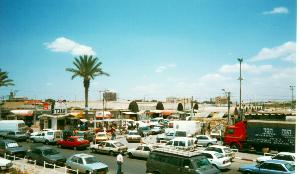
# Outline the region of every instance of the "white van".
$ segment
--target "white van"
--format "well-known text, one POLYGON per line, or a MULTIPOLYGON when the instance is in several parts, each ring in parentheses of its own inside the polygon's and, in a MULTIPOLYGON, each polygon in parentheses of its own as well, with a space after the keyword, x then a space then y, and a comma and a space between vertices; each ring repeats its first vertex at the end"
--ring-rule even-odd
POLYGON ((194 138, 182 137, 178 137, 176 138, 175 138, 166 143, 166 147, 172 147, 182 149, 191 149, 195 148, 195 142, 194 138))
POLYGON ((59 140, 62 139, 62 131, 60 130, 45 130, 47 131, 43 131, 36 133, 38 134, 33 134, 29 137, 29 141, 32 142, 41 142, 46 144, 55 143, 59 140))
POLYGON ((11 131, 15 131, 23 133, 27 132, 26 131, 27 126, 26 126, 24 121, 22 120, 1 120, 0 123, 0 136, 2 136, 6 135, 7 132, 11 131))

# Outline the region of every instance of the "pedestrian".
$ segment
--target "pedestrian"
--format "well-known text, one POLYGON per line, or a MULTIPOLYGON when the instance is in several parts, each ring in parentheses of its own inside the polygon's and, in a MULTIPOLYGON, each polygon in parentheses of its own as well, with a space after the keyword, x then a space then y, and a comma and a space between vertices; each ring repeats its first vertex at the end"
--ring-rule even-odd
POLYGON ((116 158, 117 164, 117 174, 122 174, 122 168, 121 168, 123 163, 123 159, 122 152, 121 150, 117 156, 117 160, 116 158))

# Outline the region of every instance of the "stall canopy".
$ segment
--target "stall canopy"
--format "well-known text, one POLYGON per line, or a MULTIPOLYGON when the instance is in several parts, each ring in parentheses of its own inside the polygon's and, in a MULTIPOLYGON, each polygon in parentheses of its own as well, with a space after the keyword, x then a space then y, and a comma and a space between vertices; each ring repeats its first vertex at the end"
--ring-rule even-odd
POLYGON ((107 118, 111 118, 112 116, 111 112, 107 111, 102 112, 104 111, 97 111, 96 114, 96 118, 103 118, 101 119, 107 118))
POLYGON ((11 110, 10 112, 18 116, 33 116, 33 110, 11 110))

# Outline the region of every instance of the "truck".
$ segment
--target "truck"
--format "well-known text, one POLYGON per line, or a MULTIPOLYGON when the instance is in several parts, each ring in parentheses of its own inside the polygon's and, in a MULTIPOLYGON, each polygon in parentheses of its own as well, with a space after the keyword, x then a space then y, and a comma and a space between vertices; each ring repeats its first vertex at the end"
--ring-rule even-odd
POLYGON ((248 151, 248 150, 252 151, 261 152, 261 151, 266 152, 270 150, 279 151, 284 151, 295 152, 295 132, 296 122, 292 121, 283 121, 261 120, 248 120, 246 121, 242 121, 238 122, 234 125, 227 126, 224 135, 224 144, 229 146, 233 149, 238 149, 241 151, 248 151))
POLYGON ((156 137, 156 141, 157 143, 166 142, 175 138, 180 137, 187 137, 187 132, 183 130, 172 130, 174 129, 170 130, 164 133, 165 134, 160 134, 156 137))
MULTIPOLYGON (((183 130, 187 132, 187 135, 193 135, 197 134, 201 132, 202 124, 201 122, 197 121, 183 121, 179 120, 181 121, 170 121, 168 124, 168 129, 171 128, 169 129, 178 130, 183 130)), ((165 132, 167 132, 166 129, 165 132)))
POLYGON ((25 133, 26 131, 27 126, 26 126, 24 121, 22 120, 1 120, 0 123, 0 137, 1 137, 5 136, 8 132, 12 131, 17 132, 25 133))

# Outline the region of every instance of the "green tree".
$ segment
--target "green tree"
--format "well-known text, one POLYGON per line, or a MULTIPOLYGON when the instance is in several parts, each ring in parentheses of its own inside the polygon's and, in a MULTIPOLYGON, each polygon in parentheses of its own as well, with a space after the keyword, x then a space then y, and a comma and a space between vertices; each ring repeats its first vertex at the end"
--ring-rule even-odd
POLYGON ((14 86, 13 80, 12 80, 8 78, 8 72, 2 71, 0 68, 0 87, 6 86, 4 87, 10 86, 14 86))
POLYGON ((46 99, 45 102, 49 103, 51 107, 51 112, 53 115, 54 112, 55 100, 53 99, 46 99))
MULTIPOLYGON (((88 92, 90 85, 90 80, 92 80, 97 76, 99 76, 104 75, 109 76, 109 74, 103 71, 101 67, 102 63, 103 62, 99 62, 97 57, 93 57, 92 55, 82 55, 84 56, 75 57, 75 59, 73 62, 74 68, 66 68, 66 71, 71 72, 73 73, 72 78, 73 80, 75 77, 79 77, 83 78, 83 82, 85 99, 85 108, 88 108, 88 92)), ((86 116, 87 114, 87 109, 86 111, 86 116)))
POLYGON ((182 103, 178 103, 177 110, 179 111, 183 111, 183 107, 182 103))
POLYGON ((156 106, 156 109, 159 110, 164 110, 164 107, 162 102, 158 102, 156 106))
POLYGON ((195 103, 194 107, 193 108, 194 110, 198 110, 199 106, 198 107, 198 103, 195 103))
POLYGON ((129 108, 128 109, 132 112, 139 112, 139 108, 137 102, 136 101, 132 101, 131 103, 130 101, 129 108))

